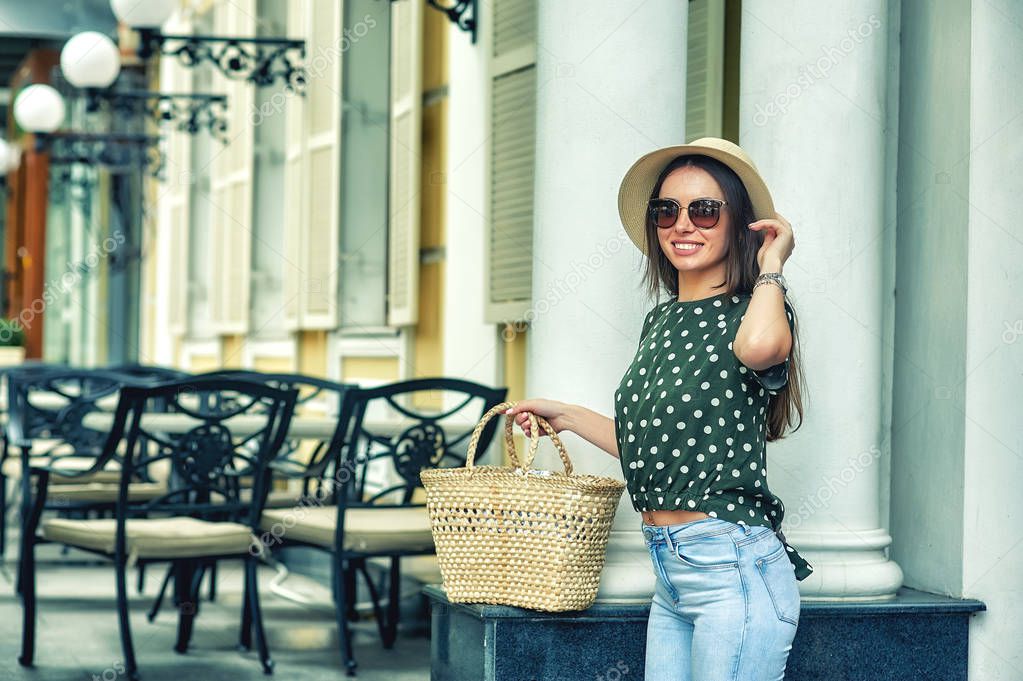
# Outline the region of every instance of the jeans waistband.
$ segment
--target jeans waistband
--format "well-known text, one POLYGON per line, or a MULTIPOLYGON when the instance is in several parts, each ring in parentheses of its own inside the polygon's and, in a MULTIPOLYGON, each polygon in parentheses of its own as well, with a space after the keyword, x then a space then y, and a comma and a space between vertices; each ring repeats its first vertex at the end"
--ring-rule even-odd
POLYGON ((671 543, 672 539, 681 540, 731 532, 738 532, 748 535, 752 532, 750 526, 737 524, 732 522, 710 517, 683 523, 658 526, 642 522, 642 530, 646 539, 650 541, 661 538, 671 543))
MULTIPOLYGON (((641 527, 647 542, 664 541, 670 546, 676 541, 728 533, 735 533, 735 538, 743 542, 740 535, 750 535, 754 529, 748 524, 739 524, 716 518, 704 518, 695 521, 661 526, 652 525, 642 522, 641 527)), ((787 540, 780 528, 773 532, 782 543, 788 546, 787 540)))

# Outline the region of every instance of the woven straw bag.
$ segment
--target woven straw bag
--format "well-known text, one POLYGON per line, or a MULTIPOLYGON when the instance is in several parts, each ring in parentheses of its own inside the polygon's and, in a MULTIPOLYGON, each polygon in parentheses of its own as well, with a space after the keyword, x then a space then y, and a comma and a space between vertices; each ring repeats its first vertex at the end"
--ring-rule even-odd
POLYGON ((515 451, 511 418, 506 418, 504 433, 513 467, 474 466, 477 443, 487 421, 516 404, 508 401, 491 408, 474 428, 468 447, 465 468, 428 469, 421 472, 444 589, 450 602, 500 604, 551 612, 583 609, 592 604, 596 596, 609 533, 624 483, 613 478, 573 474, 569 457, 557 433, 544 418, 529 414, 531 433, 529 449, 521 466, 515 451), (539 441, 539 427, 548 433, 564 464, 564 473, 530 469, 539 441))

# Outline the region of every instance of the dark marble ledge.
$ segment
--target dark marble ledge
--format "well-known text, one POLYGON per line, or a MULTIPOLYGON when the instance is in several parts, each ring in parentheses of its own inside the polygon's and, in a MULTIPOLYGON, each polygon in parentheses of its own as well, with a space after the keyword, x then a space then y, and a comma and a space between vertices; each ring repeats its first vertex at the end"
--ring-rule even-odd
MULTIPOLYGON (((958 599, 905 587, 901 587, 893 599, 870 601, 802 601, 800 617, 852 616, 868 617, 872 616, 885 617, 895 614, 966 614, 987 610, 983 602, 973 599, 958 599)), ((446 605, 481 620, 502 619, 517 619, 540 620, 555 619, 575 621, 630 620, 644 620, 648 617, 649 602, 598 602, 585 610, 550 613, 497 605, 449 603, 441 585, 428 585, 423 588, 423 593, 432 600, 446 605)))

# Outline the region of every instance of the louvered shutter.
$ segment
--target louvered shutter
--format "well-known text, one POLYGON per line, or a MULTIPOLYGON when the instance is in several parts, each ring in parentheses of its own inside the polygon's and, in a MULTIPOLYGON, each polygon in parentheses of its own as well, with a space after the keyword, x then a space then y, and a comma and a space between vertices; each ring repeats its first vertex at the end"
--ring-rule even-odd
POLYGON ((706 136, 721 136, 723 124, 725 18, 725 3, 714 0, 691 0, 689 4, 687 39, 686 105, 685 138, 691 140, 706 136))
MULTIPOLYGON (((251 262, 253 150, 253 124, 250 118, 254 100, 253 86, 245 80, 228 79, 219 74, 213 80, 220 85, 217 89, 227 94, 229 107, 229 143, 226 148, 215 150, 214 173, 211 184, 211 193, 213 204, 212 234, 215 289, 212 293, 212 316, 216 331, 221 334, 245 334, 248 330, 251 262)), ((216 4, 215 24, 219 35, 255 36, 255 0, 232 0, 216 4)))
MULTIPOLYGON (((165 237, 157 242, 166 244, 169 249, 169 271, 161 279, 160 287, 166 287, 168 306, 168 327, 171 335, 182 336, 187 333, 189 239, 191 158, 191 138, 188 133, 169 127, 165 133, 167 138, 166 185, 160 188, 159 233, 165 237)), ((164 57, 160 63, 160 80, 162 92, 187 93, 192 91, 192 71, 173 57, 164 57)), ((191 26, 180 23, 172 29, 179 34, 191 33, 191 26)))
POLYGON ((341 96, 343 10, 340 3, 299 0, 289 3, 288 26, 289 36, 306 40, 307 85, 304 96, 289 93, 285 97, 286 122, 285 197, 286 226, 284 242, 288 261, 285 265, 285 324, 292 329, 332 329, 336 327, 339 272, 341 96))
POLYGON ((487 220, 489 236, 486 249, 486 320, 493 323, 523 318, 529 306, 532 292, 532 274, 536 108, 536 0, 497 0, 493 7, 493 48, 490 69, 490 156, 488 185, 487 220))
POLYGON ((418 316, 418 296, 421 152, 421 115, 422 77, 421 73, 422 9, 423 3, 418 0, 397 0, 391 3, 391 74, 388 257, 388 325, 400 326, 416 324, 418 316))
MULTIPOLYGON (((303 244, 305 232, 307 202, 305 168, 305 132, 306 98, 292 94, 285 99, 285 151, 284 188, 285 221, 283 239, 286 259, 284 265, 284 284, 285 288, 283 316, 285 328, 296 331, 300 326, 300 313, 303 282, 303 244)), ((305 39, 309 22, 308 15, 309 9, 307 0, 291 0, 288 5, 287 25, 289 38, 305 39)), ((274 115, 274 110, 268 109, 264 115, 274 115)))
POLYGON ((304 282, 300 289, 301 327, 305 329, 333 329, 337 324, 337 311, 339 251, 341 111, 342 29, 343 14, 341 3, 314 1, 308 5, 312 11, 306 13, 311 22, 307 30, 307 62, 310 66, 306 108, 306 137, 308 202, 305 213, 307 229, 303 249, 304 282))

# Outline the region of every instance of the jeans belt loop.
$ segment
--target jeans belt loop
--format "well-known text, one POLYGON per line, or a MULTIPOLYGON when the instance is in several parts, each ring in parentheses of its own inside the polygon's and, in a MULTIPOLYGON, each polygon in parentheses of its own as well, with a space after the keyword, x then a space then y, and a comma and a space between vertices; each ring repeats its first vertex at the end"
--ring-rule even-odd
POLYGON ((672 554, 676 553, 674 545, 670 537, 670 533, 665 525, 663 526, 661 531, 663 532, 669 550, 672 554))

